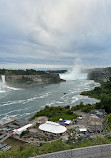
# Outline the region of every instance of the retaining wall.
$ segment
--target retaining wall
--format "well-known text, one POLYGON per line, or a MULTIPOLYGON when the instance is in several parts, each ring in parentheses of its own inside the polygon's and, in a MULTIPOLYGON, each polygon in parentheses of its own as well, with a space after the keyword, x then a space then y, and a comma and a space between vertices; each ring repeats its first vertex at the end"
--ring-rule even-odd
POLYGON ((87 147, 83 148, 73 149, 65 151, 53 153, 39 156, 34 157, 37 158, 111 158, 111 144, 106 144, 108 145, 100 145, 91 147, 87 147))

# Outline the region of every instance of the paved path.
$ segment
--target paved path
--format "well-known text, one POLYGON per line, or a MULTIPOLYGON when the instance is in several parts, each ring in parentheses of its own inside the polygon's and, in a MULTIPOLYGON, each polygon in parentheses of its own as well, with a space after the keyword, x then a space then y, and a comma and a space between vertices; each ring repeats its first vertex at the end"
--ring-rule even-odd
POLYGON ((76 110, 78 111, 75 111, 75 113, 82 116, 84 118, 81 120, 79 120, 78 124, 86 126, 88 125, 88 123, 90 115, 89 113, 81 112, 80 110, 76 110))

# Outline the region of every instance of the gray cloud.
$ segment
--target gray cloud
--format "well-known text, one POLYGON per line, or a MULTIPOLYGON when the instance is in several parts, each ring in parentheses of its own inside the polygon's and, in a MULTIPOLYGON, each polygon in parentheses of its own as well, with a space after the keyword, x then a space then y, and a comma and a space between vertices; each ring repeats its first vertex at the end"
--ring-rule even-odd
POLYGON ((101 61, 104 61, 104 59, 109 62, 104 62, 103 64, 110 64, 109 58, 111 57, 110 50, 111 52, 111 19, 110 21, 111 13, 111 1, 109 0, 74 0, 58 0, 54 1, 50 0, 21 0, 23 1, 15 0, 0 0, 0 58, 0 62, 8 64, 13 63, 19 64, 20 63, 31 64, 40 63, 38 64, 55 65, 72 65, 74 60, 77 58, 81 58, 85 63, 92 65, 102 65, 101 61))

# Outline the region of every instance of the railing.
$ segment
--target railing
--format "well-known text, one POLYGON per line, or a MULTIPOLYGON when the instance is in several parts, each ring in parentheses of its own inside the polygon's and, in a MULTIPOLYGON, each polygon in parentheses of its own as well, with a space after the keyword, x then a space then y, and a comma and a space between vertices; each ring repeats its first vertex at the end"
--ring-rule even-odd
POLYGON ((63 151, 49 154, 38 156, 34 157, 37 158, 111 158, 111 144, 107 144, 105 145, 101 145, 90 147, 81 148, 68 150, 67 151, 63 151))

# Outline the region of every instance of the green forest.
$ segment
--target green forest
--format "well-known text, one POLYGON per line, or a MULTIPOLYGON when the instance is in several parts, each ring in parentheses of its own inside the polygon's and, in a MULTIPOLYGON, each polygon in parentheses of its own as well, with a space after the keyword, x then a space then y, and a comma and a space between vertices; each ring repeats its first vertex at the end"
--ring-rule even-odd
POLYGON ((31 120, 35 118, 35 117, 44 116, 48 117, 48 120, 53 121, 58 121, 61 117, 63 120, 67 119, 72 120, 78 117, 78 115, 74 113, 73 114, 73 110, 72 108, 71 110, 69 105, 67 106, 63 106, 65 107, 60 106, 54 107, 55 106, 48 107, 50 106, 44 106, 46 107, 42 110, 41 110, 34 115, 31 119, 31 120))
POLYGON ((44 71, 40 70, 28 69, 24 70, 20 69, 16 70, 2 69, 0 69, 0 74, 3 75, 37 75, 50 74, 57 73, 57 74, 61 73, 65 73, 68 71, 66 70, 52 70, 44 71))
POLYGON ((99 87, 95 87, 95 89, 91 91, 86 91, 81 93, 81 95, 85 95, 90 97, 95 98, 101 101, 93 105, 92 106, 97 109, 106 109, 104 110, 108 113, 111 113, 111 81, 107 81, 109 82, 105 82, 101 83, 101 86, 99 87))
POLYGON ((0 74, 5 75, 37 75, 48 74, 48 72, 44 71, 35 70, 33 69, 19 70, 12 70, 4 69, 0 69, 0 74))

